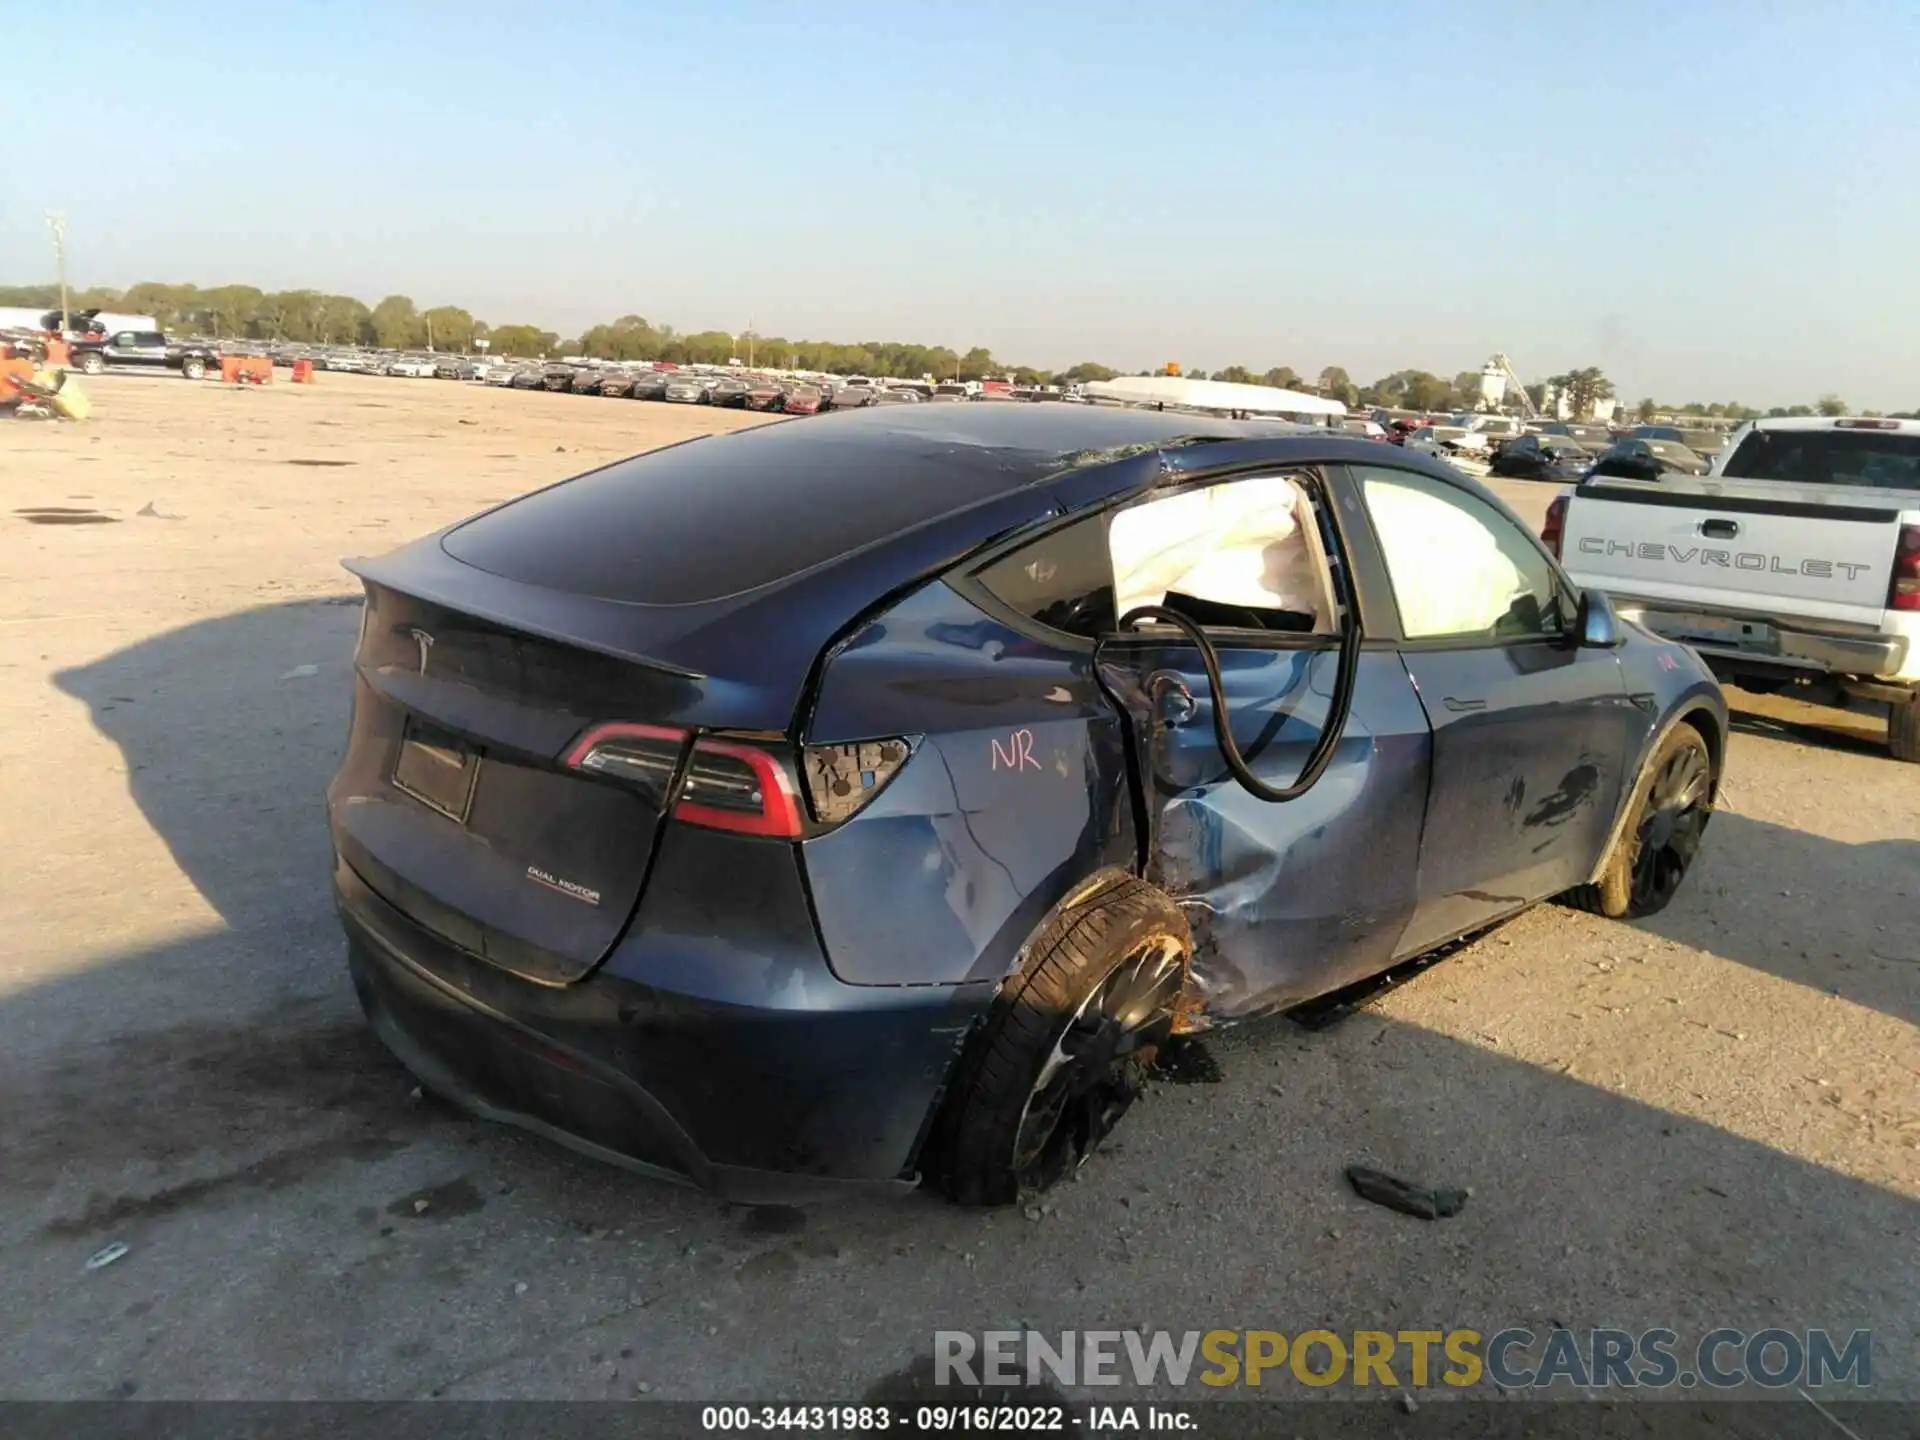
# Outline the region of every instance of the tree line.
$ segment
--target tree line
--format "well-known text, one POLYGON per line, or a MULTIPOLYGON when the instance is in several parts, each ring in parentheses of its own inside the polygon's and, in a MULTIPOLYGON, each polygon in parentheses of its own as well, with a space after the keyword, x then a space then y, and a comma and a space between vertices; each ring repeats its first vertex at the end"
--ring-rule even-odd
MULTIPOLYGON (((483 339, 492 355, 531 359, 564 354, 611 360, 722 364, 737 358, 751 365, 890 378, 973 380, 1005 376, 1022 385, 1068 384, 1110 379, 1126 372, 1089 360, 1056 372, 1002 361, 980 346, 967 350, 889 341, 845 343, 713 330, 685 333, 630 313, 569 338, 531 323, 491 325, 458 306, 419 308, 409 296, 389 295, 372 306, 354 297, 307 289, 273 292, 242 284, 210 287, 147 281, 126 288, 94 287, 69 291, 68 306, 73 311, 102 308, 154 316, 161 328, 234 339, 471 353, 483 339)), ((1450 379, 1416 368, 1397 371, 1361 386, 1340 366, 1328 366, 1310 378, 1283 364, 1262 370, 1236 364, 1212 372, 1189 370, 1190 377, 1314 392, 1356 407, 1432 412, 1479 408, 1480 372, 1464 370, 1450 379)), ((1839 396, 1828 394, 1813 405, 1779 406, 1765 412, 1733 402, 1666 406, 1644 397, 1637 408, 1642 418, 1658 414, 1742 420, 1766 416, 1850 413, 1839 396)), ((1574 415, 1592 414, 1596 403, 1615 397, 1614 386, 1597 367, 1587 366, 1526 388, 1536 408, 1545 410, 1551 397, 1564 394, 1574 415)), ((57 285, 0 286, 0 305, 49 309, 61 303, 57 285)))

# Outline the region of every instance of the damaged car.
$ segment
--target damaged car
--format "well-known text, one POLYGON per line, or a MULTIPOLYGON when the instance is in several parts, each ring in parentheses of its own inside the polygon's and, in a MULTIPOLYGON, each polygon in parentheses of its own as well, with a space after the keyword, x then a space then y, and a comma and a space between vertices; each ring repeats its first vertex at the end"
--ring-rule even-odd
POLYGON ((502 504, 384 556, 348 562, 365 588, 348 745, 328 791, 333 877, 352 982, 374 1030, 426 1086, 483 1116, 515 1123, 604 1159, 755 1203, 871 1184, 926 1183, 964 1204, 1010 1203, 1043 1190, 1084 1163, 1127 1111, 1174 1038, 1286 1009, 1365 980, 1556 897, 1609 917, 1645 917, 1669 904, 1700 848, 1719 785, 1728 711, 1696 655, 1617 617, 1604 594, 1575 588, 1548 548, 1491 492, 1439 461, 1322 430, 1115 407, 1005 406, 871 408, 823 425, 782 422, 648 452, 502 504))

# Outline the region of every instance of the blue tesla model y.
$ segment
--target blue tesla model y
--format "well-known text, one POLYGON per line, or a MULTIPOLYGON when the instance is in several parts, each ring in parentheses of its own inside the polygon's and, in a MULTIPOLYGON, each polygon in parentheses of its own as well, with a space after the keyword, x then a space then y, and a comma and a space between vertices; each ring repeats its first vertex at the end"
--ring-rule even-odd
POLYGON ((1664 907, 1694 859, 1714 802, 1728 722, 1720 690, 1695 655, 1617 618, 1603 595, 1575 589, 1545 542, 1483 488, 1442 463, 1324 431, 1098 405, 979 405, 865 410, 694 440, 563 481, 352 568, 366 587, 350 742, 327 798, 352 980, 374 1028, 426 1085, 459 1103, 615 1161, 755 1201, 869 1182, 927 1182, 965 1203, 1007 1203, 1044 1188, 1084 1161, 1129 1106, 1171 1037, 1291 1007, 1420 956, 1552 896, 1621 918, 1664 907))

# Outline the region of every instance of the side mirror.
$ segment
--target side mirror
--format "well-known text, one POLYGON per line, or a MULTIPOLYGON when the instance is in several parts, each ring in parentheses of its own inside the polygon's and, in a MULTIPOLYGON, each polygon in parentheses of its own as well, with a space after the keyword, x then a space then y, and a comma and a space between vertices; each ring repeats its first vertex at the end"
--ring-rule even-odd
POLYGON ((1624 637, 1620 623, 1608 596, 1602 591, 1587 589, 1581 595, 1578 619, 1579 642, 1581 646, 1591 648, 1616 648, 1623 643, 1624 637))

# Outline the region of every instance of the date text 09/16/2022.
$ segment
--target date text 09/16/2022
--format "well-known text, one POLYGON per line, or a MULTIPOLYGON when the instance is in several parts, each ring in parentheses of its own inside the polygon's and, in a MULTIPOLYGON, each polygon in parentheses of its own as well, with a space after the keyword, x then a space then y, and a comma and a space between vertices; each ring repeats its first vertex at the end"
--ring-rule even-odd
POLYGON ((744 1432, 791 1431, 846 1433, 902 1432, 924 1434, 961 1433, 1116 1433, 1128 1431, 1189 1432, 1197 1429, 1197 1419, 1190 1411, 1177 1406, 1118 1404, 1093 1404, 1083 1409, 1046 1403, 1029 1405, 988 1404, 882 1405, 706 1406, 701 1411, 701 1430, 709 1432, 744 1432))

